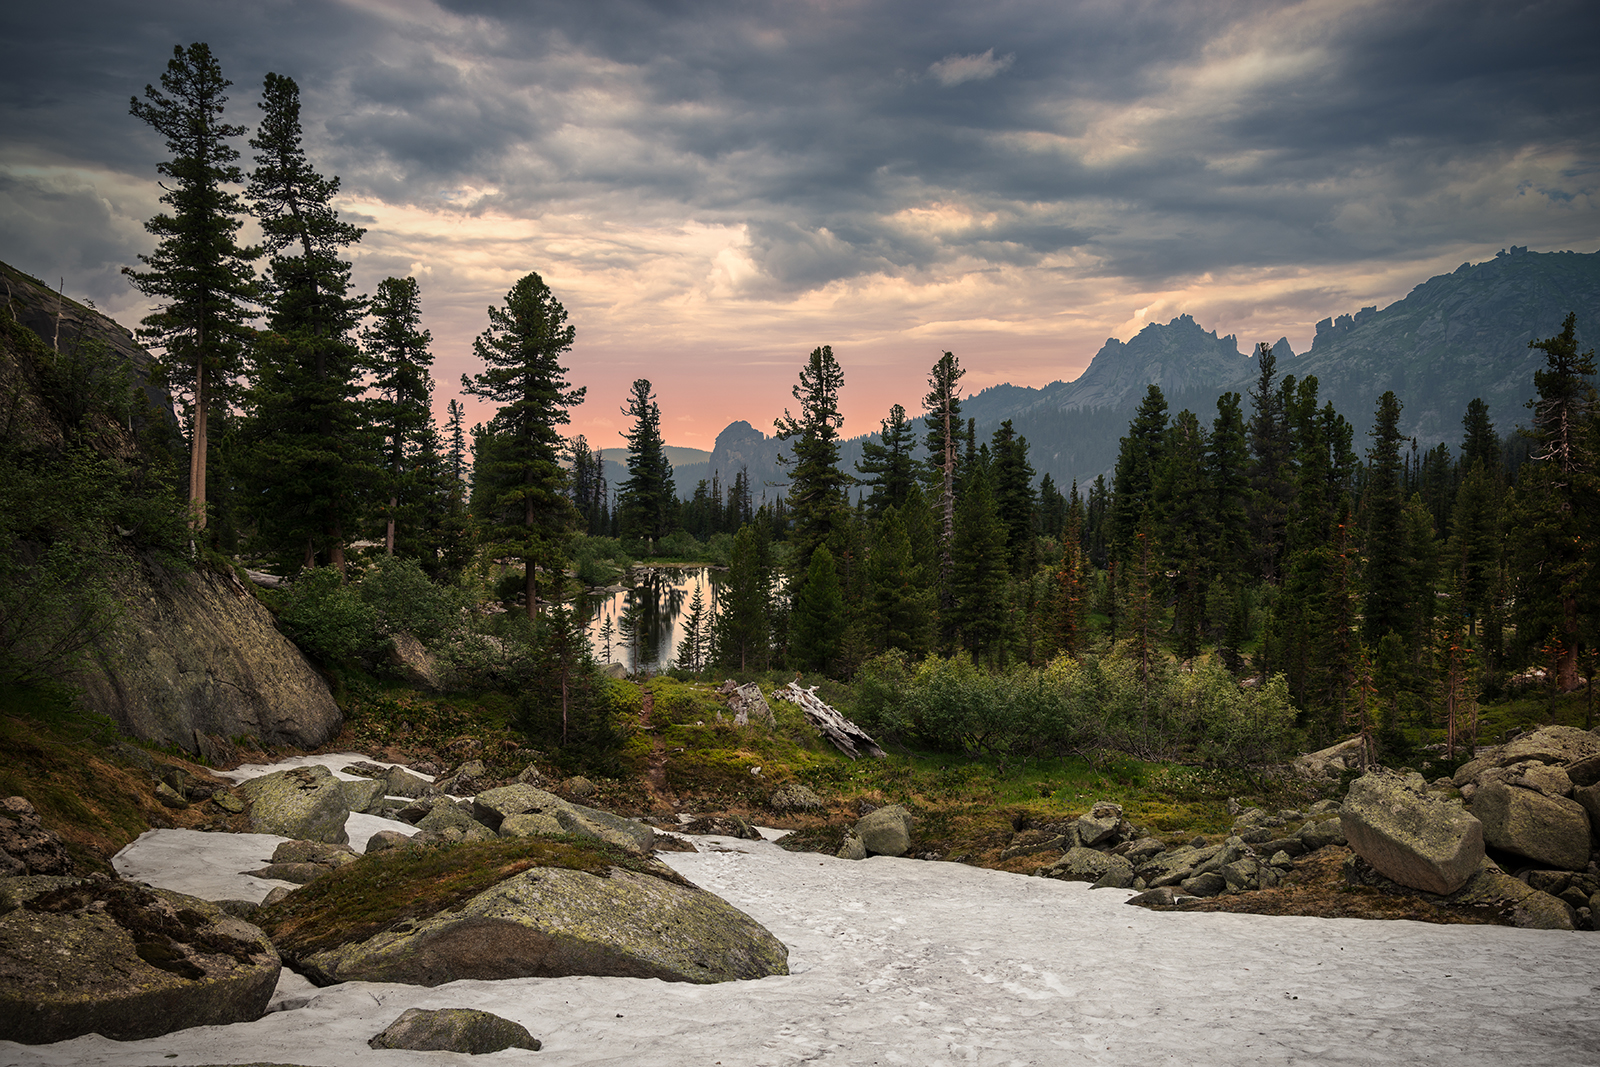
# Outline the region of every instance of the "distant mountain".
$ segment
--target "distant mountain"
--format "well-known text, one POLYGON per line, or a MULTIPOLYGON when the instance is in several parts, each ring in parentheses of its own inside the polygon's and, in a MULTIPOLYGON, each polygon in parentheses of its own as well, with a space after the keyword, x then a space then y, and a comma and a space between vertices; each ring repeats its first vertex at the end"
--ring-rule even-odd
MULTIPOLYGON (((1296 356, 1285 337, 1273 344, 1279 376, 1318 377, 1320 399, 1328 400, 1357 427, 1357 448, 1362 450, 1379 396, 1392 388, 1403 403, 1401 429, 1425 450, 1441 442, 1458 449, 1467 402, 1482 397, 1502 437, 1527 420, 1524 402, 1533 396, 1532 375, 1543 357, 1527 348, 1528 341, 1557 334, 1567 313, 1576 312, 1579 339, 1587 349, 1600 340, 1600 253, 1533 253, 1515 246, 1487 261, 1430 279, 1387 308, 1370 307, 1321 321, 1310 352, 1296 356)), ((1258 378, 1252 342, 1242 352, 1237 337, 1205 330, 1186 313, 1165 324, 1149 324, 1126 343, 1110 337, 1077 380, 1036 387, 1000 384, 963 399, 962 417, 976 419, 983 440, 1006 418, 1030 444, 1030 459, 1039 476, 1048 473, 1063 490, 1075 479, 1082 487, 1113 468, 1121 439, 1150 382, 1160 385, 1172 414, 1188 407, 1209 427, 1218 397, 1229 390, 1247 394, 1258 378)), ((781 486, 788 476, 775 462, 781 443, 738 421, 720 434, 706 469, 720 469, 725 485, 741 464, 748 464, 753 480, 781 486)), ((865 437, 843 442, 844 467, 852 473, 865 437)), ((678 478, 680 495, 690 495, 694 482, 678 478)), ((919 417, 920 404, 906 409, 919 417)))

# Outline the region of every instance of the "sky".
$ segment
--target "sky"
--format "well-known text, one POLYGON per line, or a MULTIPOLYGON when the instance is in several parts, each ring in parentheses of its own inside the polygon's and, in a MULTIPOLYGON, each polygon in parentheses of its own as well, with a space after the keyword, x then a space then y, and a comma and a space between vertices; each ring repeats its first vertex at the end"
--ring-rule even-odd
MULTIPOLYGON (((318 170, 341 178, 341 215, 369 230, 354 252, 354 280, 368 293, 386 276, 416 276, 435 355, 436 409, 460 394, 460 375, 478 370, 471 344, 517 279, 537 271, 577 328, 569 377, 589 391, 570 424, 597 448, 619 449, 630 382, 653 381, 668 444, 705 448, 736 418, 771 432, 809 351, 828 343, 844 370, 845 434, 871 433, 896 401, 915 411, 940 352, 957 353, 968 389, 1075 379, 1103 343, 1184 313, 1249 347, 1284 336, 1304 352, 1319 318, 1395 301, 1423 280, 1517 243, 1538 251, 1600 249, 1600 10, 1589 0, 1538 3, 1154 0, 661 2, 482 0, 66 0, 8 11, 0 64, 0 258, 133 325, 149 308, 119 272, 155 247, 143 222, 158 211, 161 138, 129 114, 129 100, 159 78, 176 45, 207 41, 233 83, 226 119, 253 127, 264 74, 288 74, 301 86, 307 152, 318 170)), ((469 423, 493 411, 468 397, 469 423)))

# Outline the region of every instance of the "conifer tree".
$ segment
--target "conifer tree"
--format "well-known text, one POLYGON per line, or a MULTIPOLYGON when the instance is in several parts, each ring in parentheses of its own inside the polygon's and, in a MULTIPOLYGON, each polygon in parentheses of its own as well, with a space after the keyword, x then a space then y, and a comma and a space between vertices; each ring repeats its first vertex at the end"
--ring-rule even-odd
POLYGON ((250 335, 247 325, 258 292, 251 264, 261 250, 237 243, 244 208, 239 195, 226 187, 244 182, 237 151, 227 141, 243 135, 246 129, 221 121, 229 83, 206 43, 176 47, 160 80, 162 88, 146 85, 143 100, 132 98, 129 112, 164 136, 171 158, 157 167, 170 182, 160 200, 172 210, 149 219, 144 228, 160 241, 154 253, 138 257, 146 270, 123 269, 135 287, 159 306, 142 321, 139 337, 165 352, 161 367, 167 383, 183 397, 190 421, 189 495, 192 527, 202 530, 206 523, 206 481, 210 415, 214 405, 225 406, 232 395, 250 335))
POLYGON ((735 534, 727 574, 723 577, 713 631, 717 662, 725 669, 744 671, 766 665, 770 654, 771 614, 769 604, 773 574, 769 547, 757 523, 747 523, 735 534))
POLYGON ((878 442, 868 439, 862 443, 862 459, 857 465, 857 472, 866 477, 859 481, 872 491, 866 502, 872 515, 879 516, 889 507, 903 508, 911 486, 915 480, 914 431, 908 420, 903 406, 894 404, 887 418, 881 421, 878 442))
POLYGON ((827 673, 838 658, 842 646, 844 603, 837 567, 827 545, 822 543, 813 551, 805 578, 794 596, 790 621, 789 650, 791 665, 801 669, 827 673))
POLYGON ((929 391, 924 398, 925 442, 932 497, 937 501, 940 524, 939 604, 941 612, 948 612, 952 603, 951 580, 956 484, 959 463, 956 439, 960 428, 959 380, 965 372, 954 355, 946 350, 930 371, 928 379, 929 391))
POLYGON ((382 435, 387 492, 385 551, 392 556, 395 552, 397 522, 403 510, 413 524, 423 521, 422 511, 433 509, 439 478, 436 470, 437 436, 432 420, 431 333, 420 326, 420 290, 415 278, 388 278, 381 282, 371 306, 373 322, 362 334, 376 395, 371 405, 372 426, 382 435))
POLYGON ((877 650, 898 649, 914 655, 927 650, 932 592, 922 580, 913 545, 899 510, 891 506, 885 509, 874 526, 872 542, 867 565, 871 600, 867 616, 871 621, 871 636, 877 650))
POLYGON ((1156 474, 1163 461, 1167 420, 1167 403, 1158 385, 1151 383, 1130 425, 1128 434, 1122 438, 1115 469, 1109 519, 1111 553, 1125 564, 1136 545, 1136 535, 1145 514, 1151 506, 1156 474))
POLYGON ((630 477, 618 487, 618 520, 622 537, 657 543, 672 530, 676 501, 672 466, 666 457, 660 426, 660 413, 649 379, 638 379, 633 382, 628 403, 622 413, 633 420, 631 428, 623 434, 629 447, 627 466, 630 477))
POLYGON ((960 502, 957 507, 951 588, 953 602, 947 628, 960 636, 961 644, 977 657, 998 661, 1003 658, 1002 638, 1005 620, 1007 572, 1006 531, 1001 521, 990 486, 988 465, 980 459, 965 471, 960 502))
POLYGON ((1372 430, 1373 445, 1369 451, 1362 505, 1366 513, 1366 555, 1364 637, 1369 646, 1375 647, 1385 634, 1394 631, 1404 639, 1410 633, 1408 614, 1405 545, 1403 526, 1404 502, 1401 493, 1401 437, 1398 426, 1402 406, 1393 391, 1386 391, 1379 401, 1372 430))
POLYGON ((303 544, 305 566, 313 566, 321 555, 342 574, 345 542, 372 480, 373 452, 359 403, 364 364, 352 334, 367 306, 366 299, 350 295, 350 261, 341 258, 365 231, 341 220, 332 204, 340 180, 324 178, 313 169, 303 152, 298 85, 290 78, 268 73, 263 90, 261 127, 249 143, 255 152, 247 195, 264 235, 269 260, 266 287, 268 331, 256 342, 247 431, 246 468, 257 490, 251 496, 260 526, 285 549, 303 544))
POLYGON ((1249 394, 1254 406, 1250 426, 1250 444, 1253 457, 1251 519, 1257 559, 1257 575, 1271 586, 1281 582, 1281 561, 1285 550, 1289 504, 1292 494, 1291 450, 1292 444, 1285 402, 1285 391, 1276 378, 1276 358, 1270 345, 1264 343, 1257 346, 1258 384, 1249 394))
POLYGON ((1152 493, 1154 513, 1163 531, 1165 569, 1170 572, 1171 590, 1176 600, 1173 630, 1175 650, 1180 659, 1191 660, 1199 654, 1215 533, 1209 505, 1212 497, 1205 482, 1207 440, 1197 417, 1186 409, 1178 415, 1167 432, 1161 467, 1156 473, 1152 493))
POLYGON ((1248 527, 1250 496, 1249 449, 1239 392, 1228 392, 1217 399, 1217 413, 1209 436, 1205 479, 1212 495, 1211 507, 1217 540, 1212 562, 1216 570, 1232 587, 1238 587, 1251 572, 1248 527))
POLYGON ((848 519, 846 489, 852 479, 839 468, 839 430, 843 420, 838 409, 839 392, 843 383, 843 373, 829 346, 820 346, 811 352, 791 393, 801 406, 798 417, 788 410, 774 423, 778 440, 793 443, 786 461, 791 467, 788 505, 792 512, 795 577, 799 578, 809 570, 811 553, 831 538, 837 528, 848 519))
POLYGON ((559 462, 563 440, 558 428, 570 422, 569 408, 583 402, 585 388, 571 388, 559 360, 572 348, 576 329, 567 323, 567 312, 537 273, 529 273, 512 286, 503 308, 488 308, 489 326, 474 342, 474 353, 486 364, 483 373, 461 377, 464 391, 501 404, 490 426, 494 439, 488 456, 478 460, 474 488, 491 523, 486 536, 504 552, 521 558, 525 569, 525 606, 530 619, 539 613, 538 574, 542 568, 553 593, 559 590, 578 515, 566 491, 568 482, 559 462))
POLYGON ((1545 353, 1545 366, 1534 373, 1533 424, 1528 431, 1535 448, 1530 461, 1519 471, 1512 517, 1517 532, 1516 603, 1519 641, 1524 644, 1550 637, 1554 658, 1554 687, 1564 693, 1577 687, 1579 675, 1579 648, 1599 600, 1594 546, 1600 534, 1600 482, 1596 476, 1596 392, 1591 380, 1597 371, 1593 351, 1579 353, 1575 314, 1568 315, 1558 336, 1530 342, 1530 347, 1545 353))
POLYGON ((1006 545, 1011 574, 1016 575, 1031 573, 1036 563, 1034 517, 1036 497, 1032 482, 1035 472, 1028 460, 1028 444, 1026 438, 1017 435, 1009 418, 995 430, 992 439, 992 482, 998 516, 1006 530, 1006 545))

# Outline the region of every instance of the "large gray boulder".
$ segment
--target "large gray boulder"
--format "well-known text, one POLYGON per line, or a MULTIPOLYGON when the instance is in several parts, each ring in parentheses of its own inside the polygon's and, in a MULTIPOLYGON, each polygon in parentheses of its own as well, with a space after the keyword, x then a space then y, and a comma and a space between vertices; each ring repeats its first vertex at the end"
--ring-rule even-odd
POLYGON ((181 1028, 251 1021, 264 1014, 281 970, 278 955, 261 930, 198 898, 120 880, 31 877, 0 880, 0 1039, 30 1044, 61 1041, 93 1032, 117 1040, 147 1039, 181 1028))
POLYGON ((199 754, 203 737, 255 737, 266 743, 311 750, 337 736, 343 720, 325 681, 303 654, 275 626, 270 612, 229 572, 204 568, 185 573, 152 566, 119 576, 123 613, 113 630, 97 642, 87 666, 76 676, 88 708, 112 718, 131 736, 199 754))
POLYGON ((1449 903, 1468 906, 1489 906, 1508 912, 1513 925, 1521 928, 1567 930, 1575 929, 1572 909, 1559 898, 1532 888, 1519 879, 1505 873, 1491 860, 1485 859, 1472 879, 1446 899, 1449 903))
POLYGON ((298 971, 320 984, 355 980, 432 986, 456 980, 585 975, 654 978, 670 981, 709 983, 787 973, 787 948, 765 928, 720 898, 680 880, 614 867, 605 875, 553 867, 534 867, 436 914, 402 922, 375 934, 296 957, 293 945, 283 946, 298 971))
POLYGON ((1590 831, 1587 813, 1582 805, 1570 799, 1548 796, 1501 782, 1494 782, 1477 790, 1472 799, 1473 814, 1483 823, 1485 840, 1489 845, 1525 857, 1542 865, 1564 870, 1582 870, 1587 866, 1590 849, 1590 831))
POLYGON ((1545 726, 1532 733, 1516 738, 1500 748, 1495 760, 1501 767, 1534 760, 1553 766, 1563 766, 1580 762, 1600 754, 1600 735, 1573 727, 1559 726, 1545 726))
POLYGON ((1419 775, 1408 778, 1386 773, 1367 774, 1352 784, 1342 807, 1341 826, 1351 848, 1376 870, 1399 884, 1433 893, 1448 894, 1460 888, 1477 871, 1484 856, 1484 826, 1459 804, 1449 803, 1428 792, 1419 775))
POLYGON ((1077 837, 1082 845, 1091 847, 1106 841, 1116 835, 1123 818, 1123 810, 1121 806, 1111 802, 1102 801, 1094 804, 1090 811, 1076 820, 1077 837))
POLYGON ((1125 887, 1132 885, 1134 878, 1133 864, 1125 857, 1082 846, 1078 846, 1068 850, 1059 860, 1038 872, 1043 876, 1068 881, 1080 881, 1093 883, 1098 886, 1125 887))
POLYGON ((539 1051, 543 1045, 522 1025, 485 1011, 461 1008, 433 1009, 410 1008, 383 1031, 369 1040, 367 1045, 374 1049, 395 1049, 417 1051, 445 1051, 473 1055, 489 1054, 511 1048, 539 1051))
POLYGON ((473 815, 485 825, 502 832, 504 836, 524 836, 531 833, 568 833, 604 841, 637 851, 648 852, 654 848, 655 833, 649 826, 606 812, 568 801, 554 794, 527 784, 514 783, 477 794, 473 800, 473 815), (539 820, 518 819, 508 831, 504 823, 515 816, 539 816, 539 820))
POLYGON ((909 811, 900 805, 889 805, 871 812, 857 822, 854 832, 869 854, 895 857, 904 856, 910 847, 913 819, 909 811))
POLYGON ((349 843, 344 825, 350 813, 341 783, 326 767, 315 765, 276 772, 246 781, 237 790, 251 802, 251 824, 253 832, 271 834, 295 839, 340 844, 349 843))

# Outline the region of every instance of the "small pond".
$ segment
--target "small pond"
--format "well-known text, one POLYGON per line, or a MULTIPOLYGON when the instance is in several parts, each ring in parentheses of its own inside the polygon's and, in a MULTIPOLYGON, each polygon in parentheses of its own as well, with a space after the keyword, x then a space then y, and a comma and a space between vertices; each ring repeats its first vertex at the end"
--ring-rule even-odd
POLYGON ((677 656, 690 606, 697 591, 701 593, 708 623, 716 603, 720 574, 706 565, 681 567, 635 567, 619 582, 632 588, 610 592, 602 591, 585 594, 579 601, 586 611, 586 633, 596 661, 623 663, 630 671, 655 672, 668 668, 677 656), (631 608, 640 623, 637 639, 631 647, 623 635, 623 617, 631 608), (603 633, 608 618, 614 631, 608 651, 603 633))

